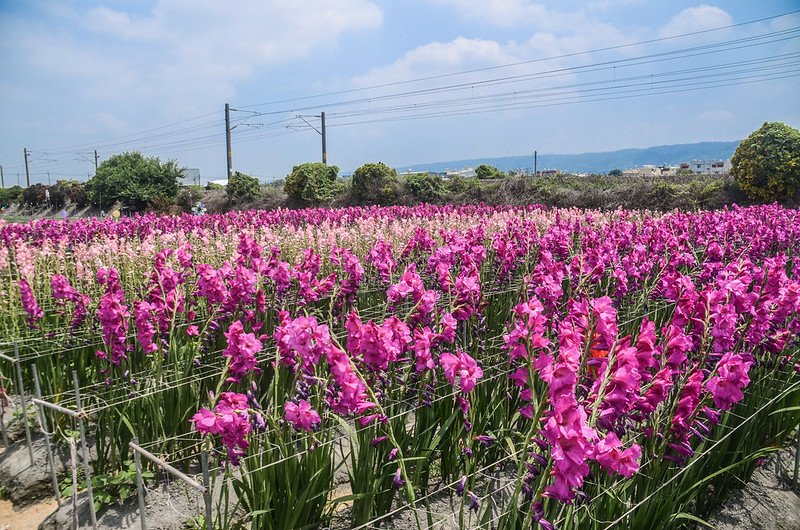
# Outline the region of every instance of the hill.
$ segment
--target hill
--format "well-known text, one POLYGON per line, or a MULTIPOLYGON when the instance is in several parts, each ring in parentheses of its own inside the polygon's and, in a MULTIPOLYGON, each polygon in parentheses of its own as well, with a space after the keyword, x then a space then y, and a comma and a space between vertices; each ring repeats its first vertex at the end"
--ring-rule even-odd
MULTIPOLYGON (((658 165, 672 165, 693 160, 730 159, 740 141, 730 142, 704 142, 688 144, 679 144, 613 151, 575 154, 538 154, 538 169, 559 169, 566 172, 581 173, 604 173, 616 168, 625 169, 649 164, 658 165)), ((458 169, 485 164, 493 165, 504 171, 520 169, 533 169, 533 154, 528 155, 473 159, 415 164, 397 166, 397 171, 427 171, 440 172, 450 169, 458 169)))

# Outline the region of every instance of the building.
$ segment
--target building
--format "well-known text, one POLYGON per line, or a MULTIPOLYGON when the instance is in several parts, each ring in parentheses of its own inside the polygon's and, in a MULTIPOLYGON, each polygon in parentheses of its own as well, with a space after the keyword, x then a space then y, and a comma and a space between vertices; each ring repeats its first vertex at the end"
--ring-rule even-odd
POLYGON ((476 171, 471 167, 461 169, 457 170, 445 170, 445 177, 447 178, 460 177, 465 178, 476 177, 477 175, 476 171))
POLYGON ((697 174, 708 175, 715 175, 728 174, 730 170, 731 166, 730 160, 693 160, 690 162, 679 164, 679 169, 690 170, 697 174))

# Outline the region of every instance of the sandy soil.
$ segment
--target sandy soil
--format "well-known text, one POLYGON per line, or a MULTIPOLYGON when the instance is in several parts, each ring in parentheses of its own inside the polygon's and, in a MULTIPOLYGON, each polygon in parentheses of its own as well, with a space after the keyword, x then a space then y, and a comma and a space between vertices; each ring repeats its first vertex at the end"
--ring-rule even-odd
POLYGON ((57 508, 57 504, 55 500, 50 500, 32 505, 20 510, 15 510, 10 501, 0 499, 0 530, 37 530, 41 522, 57 508))

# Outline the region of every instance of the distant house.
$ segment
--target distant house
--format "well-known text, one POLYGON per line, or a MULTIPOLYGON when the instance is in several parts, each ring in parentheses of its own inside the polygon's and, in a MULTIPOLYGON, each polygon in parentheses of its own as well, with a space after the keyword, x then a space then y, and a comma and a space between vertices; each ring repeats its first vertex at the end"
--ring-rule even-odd
POLYGON ((688 169, 698 174, 709 175, 715 175, 728 174, 731 167, 730 160, 692 160, 691 162, 685 163, 680 165, 681 169, 688 169))
POLYGON ((561 170, 557 169, 546 169, 538 171, 538 175, 541 176, 554 176, 559 175, 561 174, 561 170))

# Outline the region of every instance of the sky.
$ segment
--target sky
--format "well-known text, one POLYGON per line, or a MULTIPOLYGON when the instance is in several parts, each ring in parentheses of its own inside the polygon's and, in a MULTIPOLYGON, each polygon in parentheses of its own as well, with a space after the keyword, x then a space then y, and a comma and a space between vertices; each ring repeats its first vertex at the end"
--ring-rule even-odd
POLYGON ((712 2, 638 0, 546 1, 516 0, 148 0, 0 1, 0 157, 6 186, 25 181, 23 149, 28 148, 31 183, 70 179, 85 180, 94 174, 96 149, 99 162, 117 153, 135 150, 199 170, 204 181, 226 177, 224 104, 231 105, 232 168, 268 180, 284 177, 295 164, 321 160, 320 112, 326 112, 328 162, 348 172, 367 162, 382 161, 395 167, 427 162, 540 153, 578 153, 671 144, 742 139, 766 121, 781 121, 800 129, 800 14, 797 0, 724 1, 712 2))

